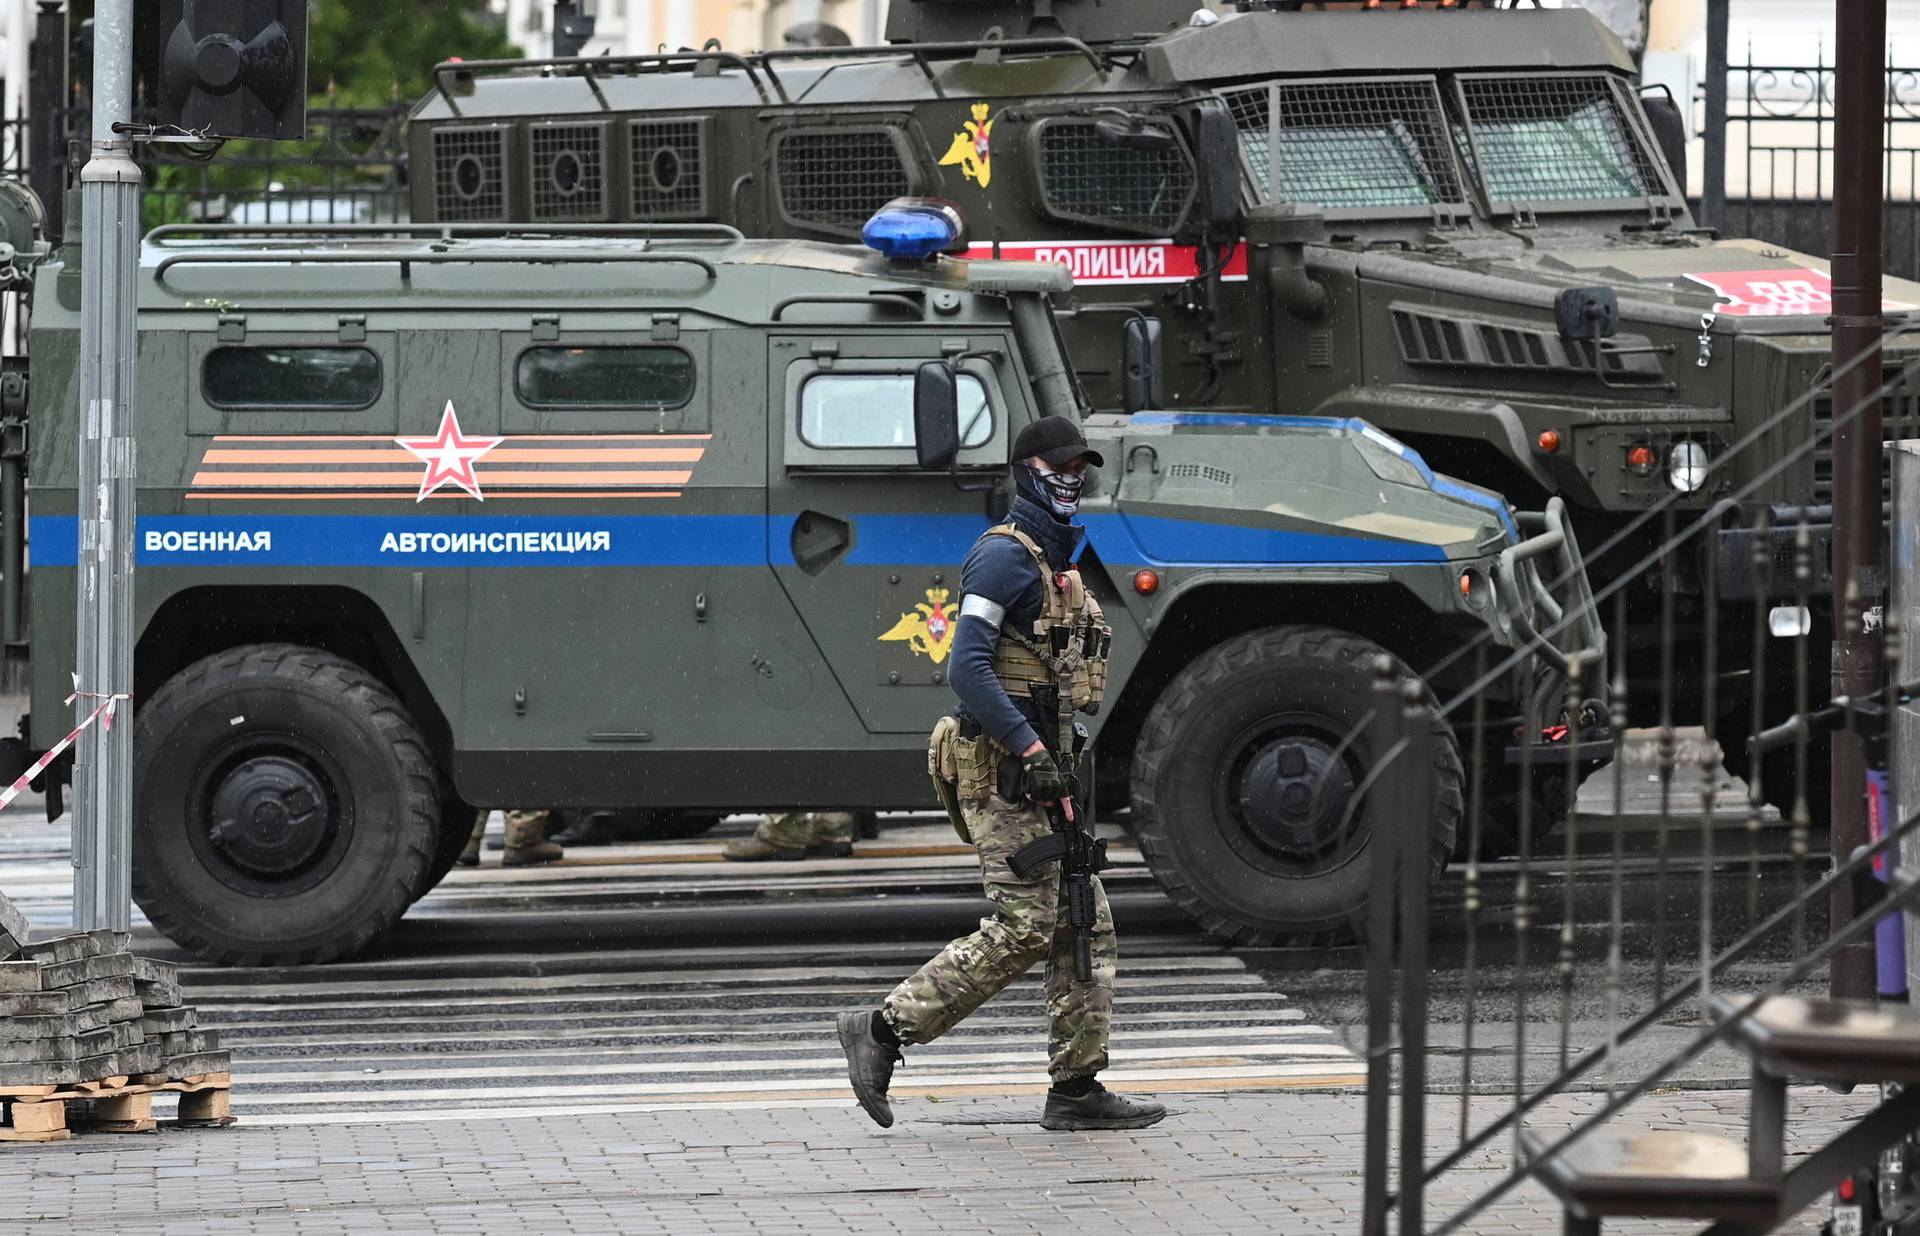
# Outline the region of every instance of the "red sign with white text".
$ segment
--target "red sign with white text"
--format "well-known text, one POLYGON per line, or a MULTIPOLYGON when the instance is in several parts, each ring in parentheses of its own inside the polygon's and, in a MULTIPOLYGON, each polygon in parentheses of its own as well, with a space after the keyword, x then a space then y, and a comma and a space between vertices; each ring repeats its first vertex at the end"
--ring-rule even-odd
MULTIPOLYGON (((999 242, 997 254, 993 243, 972 243, 963 256, 970 259, 999 259, 1059 263, 1067 266, 1077 285, 1096 285, 1159 283, 1183 283, 1199 277, 1200 269, 1197 246, 1176 244, 1170 240, 1105 241, 999 242)), ((1236 243, 1228 255, 1220 277, 1228 281, 1244 281, 1248 277, 1245 245, 1236 243)))
MULTIPOLYGON (((1806 268, 1688 273, 1686 277, 1709 288, 1729 302, 1717 307, 1716 312, 1736 316, 1827 316, 1833 312, 1831 277, 1827 272, 1806 268)), ((1905 309, 1913 307, 1895 302, 1882 302, 1885 309, 1905 309)))

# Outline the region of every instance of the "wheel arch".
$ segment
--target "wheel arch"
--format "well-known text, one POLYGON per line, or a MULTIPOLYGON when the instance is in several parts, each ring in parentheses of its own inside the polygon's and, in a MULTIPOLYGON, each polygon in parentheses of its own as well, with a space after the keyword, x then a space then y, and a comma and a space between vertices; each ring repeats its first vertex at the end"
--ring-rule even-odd
POLYGON ((168 597, 145 625, 135 649, 135 702, 149 698, 173 675, 205 657, 253 643, 290 643, 319 649, 357 664, 383 683, 406 707, 444 777, 452 747, 451 724, 383 608, 369 596, 354 589, 335 585, 241 586, 205 585, 185 589, 168 597))
POLYGON ((1278 625, 1311 625, 1335 628, 1376 642, 1418 672, 1458 647, 1461 630, 1436 621, 1431 609, 1409 590, 1388 579, 1376 583, 1213 580, 1196 583, 1177 594, 1154 621, 1145 650, 1115 702, 1095 747, 1102 801, 1124 802, 1135 742, 1151 708, 1177 673, 1200 652, 1247 631, 1278 625))

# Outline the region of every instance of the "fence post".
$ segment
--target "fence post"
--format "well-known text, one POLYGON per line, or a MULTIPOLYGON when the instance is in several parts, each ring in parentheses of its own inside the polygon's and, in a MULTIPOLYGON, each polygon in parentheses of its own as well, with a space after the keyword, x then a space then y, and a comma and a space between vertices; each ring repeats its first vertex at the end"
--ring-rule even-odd
POLYGON ((1704 107, 1702 189, 1702 221, 1707 227, 1722 228, 1726 227, 1726 184, 1729 54, 1729 0, 1707 0, 1706 59, 1703 77, 1704 107))
MULTIPOLYGON (((1391 1119, 1392 1054, 1394 1045, 1392 972, 1394 964, 1398 838, 1391 826, 1374 830, 1367 842, 1371 860, 1367 924, 1367 1082, 1365 1100, 1366 1126, 1363 1173, 1363 1233, 1367 1236, 1387 1236, 1386 1220, 1391 1119)), ((1397 677, 1392 659, 1383 655, 1374 660, 1373 716, 1369 734, 1373 758, 1365 798, 1387 805, 1384 811, 1361 805, 1368 817, 1390 823, 1398 817, 1390 761, 1404 734, 1405 720, 1398 699, 1397 677)))
MULTIPOLYGON (((1907 633, 1909 644, 1920 634, 1920 440, 1910 439, 1887 443, 1892 465, 1892 497, 1889 510, 1890 614, 1898 614, 1900 628, 1907 633)), ((1920 802, 1920 709, 1908 704, 1899 706, 1893 717, 1893 800, 1898 806, 1895 824, 1920 802)), ((1908 991, 1920 990, 1920 913, 1905 914, 1908 991)), ((1920 867, 1920 836, 1909 835, 1900 842, 1900 866, 1910 868, 1920 867)), ((1903 658, 1903 675, 1911 678, 1916 658, 1903 658)))
POLYGON ((1401 1077, 1401 1146, 1399 1184, 1400 1236, 1420 1236, 1424 1231, 1425 1128, 1428 936, 1428 874, 1434 804, 1432 790, 1432 717, 1423 684, 1410 678, 1400 686, 1405 747, 1394 783, 1394 823, 1400 836, 1401 910, 1401 988, 1400 1011, 1401 1077))
POLYGON ((27 158, 30 186, 43 204, 48 238, 57 246, 63 238, 66 189, 66 157, 65 113, 68 102, 68 23, 62 0, 40 0, 33 40, 28 111, 29 138, 27 158))

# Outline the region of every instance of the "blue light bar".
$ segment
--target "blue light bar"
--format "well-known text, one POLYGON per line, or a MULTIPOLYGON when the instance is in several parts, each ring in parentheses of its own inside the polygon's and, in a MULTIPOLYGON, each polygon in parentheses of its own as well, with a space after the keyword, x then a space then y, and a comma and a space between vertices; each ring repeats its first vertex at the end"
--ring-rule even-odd
POLYGON ((893 200, 872 215, 862 229, 862 242, 888 259, 922 260, 941 252, 964 248, 966 237, 965 221, 953 203, 940 199, 917 197, 901 197, 893 200))

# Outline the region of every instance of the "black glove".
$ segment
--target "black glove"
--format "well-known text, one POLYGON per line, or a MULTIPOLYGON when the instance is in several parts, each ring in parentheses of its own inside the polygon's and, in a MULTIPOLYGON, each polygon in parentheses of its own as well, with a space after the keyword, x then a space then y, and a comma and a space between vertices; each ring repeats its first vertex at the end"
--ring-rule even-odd
POLYGON ((1023 757, 1021 763, 1025 795, 1030 799, 1041 802, 1052 802, 1062 800, 1067 794, 1067 788, 1061 773, 1051 753, 1044 748, 1023 757))

